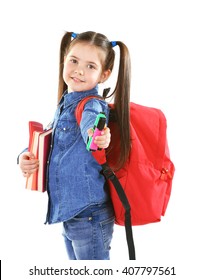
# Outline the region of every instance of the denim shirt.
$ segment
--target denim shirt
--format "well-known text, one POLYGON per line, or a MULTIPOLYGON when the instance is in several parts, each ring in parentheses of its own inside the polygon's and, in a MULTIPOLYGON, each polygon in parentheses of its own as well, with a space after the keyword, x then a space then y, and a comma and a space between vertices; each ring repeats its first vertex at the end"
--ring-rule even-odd
POLYGON ((73 92, 69 93, 65 92, 56 111, 53 123, 53 133, 52 146, 50 154, 47 173, 48 185, 47 184, 49 198, 47 218, 46 222, 50 224, 65 221, 71 219, 89 206, 103 203, 109 200, 109 196, 104 176, 100 173, 101 168, 90 152, 86 150, 86 145, 88 137, 87 130, 93 127, 97 114, 104 111, 108 118, 109 111, 107 103, 103 100, 93 99, 89 100, 86 104, 82 115, 82 119, 79 128, 75 116, 75 109, 80 100, 86 96, 93 95, 98 96, 98 92, 97 87, 91 90, 83 92, 73 92))

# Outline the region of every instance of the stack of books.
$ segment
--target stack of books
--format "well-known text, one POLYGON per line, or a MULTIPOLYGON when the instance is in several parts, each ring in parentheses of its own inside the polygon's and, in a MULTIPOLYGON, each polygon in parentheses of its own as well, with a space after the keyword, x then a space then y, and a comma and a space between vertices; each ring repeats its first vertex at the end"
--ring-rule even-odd
POLYGON ((35 156, 39 161, 39 167, 37 171, 33 173, 27 178, 26 185, 26 189, 44 192, 46 191, 46 178, 47 162, 49 154, 51 142, 52 129, 47 130, 43 130, 43 126, 40 122, 30 121, 29 124, 29 145, 28 150, 34 154, 35 156))

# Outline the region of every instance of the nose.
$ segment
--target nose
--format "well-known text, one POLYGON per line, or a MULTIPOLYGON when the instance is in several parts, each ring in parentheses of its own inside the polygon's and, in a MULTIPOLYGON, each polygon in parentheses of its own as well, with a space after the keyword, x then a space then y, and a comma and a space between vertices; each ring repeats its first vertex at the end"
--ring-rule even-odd
POLYGON ((75 73, 77 73, 79 75, 84 75, 84 70, 82 66, 78 65, 76 69, 75 68, 75 73))

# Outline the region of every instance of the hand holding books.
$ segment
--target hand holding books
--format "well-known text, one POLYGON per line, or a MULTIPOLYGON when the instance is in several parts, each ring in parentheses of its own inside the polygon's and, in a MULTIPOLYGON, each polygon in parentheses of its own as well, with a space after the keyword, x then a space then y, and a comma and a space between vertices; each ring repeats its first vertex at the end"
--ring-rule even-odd
POLYGON ((43 192, 46 191, 46 177, 47 161, 49 153, 51 140, 52 130, 52 129, 47 130, 43 130, 43 125, 39 123, 30 120, 29 125, 29 152, 30 152, 36 157, 34 158, 39 160, 39 165, 38 170, 37 170, 28 177, 26 183, 26 188, 32 190, 43 192))

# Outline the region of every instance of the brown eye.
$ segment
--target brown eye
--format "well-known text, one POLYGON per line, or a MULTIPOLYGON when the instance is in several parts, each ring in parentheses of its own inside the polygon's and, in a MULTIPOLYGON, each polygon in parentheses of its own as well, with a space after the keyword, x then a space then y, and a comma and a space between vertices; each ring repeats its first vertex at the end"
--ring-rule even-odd
POLYGON ((70 62, 75 63, 73 64, 77 63, 77 60, 76 59, 70 59, 70 62))
POLYGON ((95 66, 91 65, 93 64, 88 64, 88 66, 86 66, 90 69, 95 69, 95 66))

